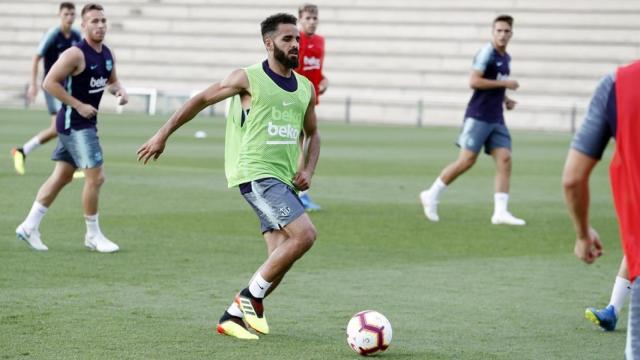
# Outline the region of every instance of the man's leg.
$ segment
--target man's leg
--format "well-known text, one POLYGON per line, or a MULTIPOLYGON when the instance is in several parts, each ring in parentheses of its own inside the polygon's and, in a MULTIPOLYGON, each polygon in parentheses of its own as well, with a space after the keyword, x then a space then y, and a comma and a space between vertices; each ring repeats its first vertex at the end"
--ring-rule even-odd
POLYGON ((626 300, 631 292, 631 285, 628 279, 629 275, 625 257, 623 257, 619 269, 611 294, 610 302, 607 307, 598 310, 592 307, 585 309, 585 318, 599 326, 606 331, 611 331, 615 330, 618 318, 626 300))
POLYGON ((496 165, 494 204, 494 212, 491 220, 493 224, 522 225, 527 224, 524 220, 514 217, 508 210, 509 190, 510 186, 511 166, 511 152, 510 148, 504 147, 497 147, 492 149, 490 153, 494 160, 496 165))
POLYGON ((14 163, 15 171, 20 175, 24 175, 25 171, 25 164, 26 156, 41 145, 46 143, 57 136, 57 132, 55 126, 56 116, 52 114, 50 126, 37 134, 28 141, 21 147, 14 147, 11 152, 14 163))
POLYGON ((639 280, 637 277, 633 282, 631 288, 631 296, 629 310, 629 319, 627 329, 627 337, 625 353, 626 357, 626 360, 636 360, 640 359, 640 285, 639 280))
POLYGON ((456 160, 445 167, 429 189, 420 193, 420 198, 424 208, 425 216, 430 220, 435 222, 439 221, 439 217, 437 213, 437 205, 442 194, 446 190, 447 186, 453 182, 457 178, 471 168, 475 163, 479 154, 469 149, 461 148, 457 160, 456 160))
POLYGON ((37 250, 46 250, 48 249, 42 242, 40 238, 39 225, 47 210, 52 204, 63 187, 71 181, 75 167, 68 163, 63 161, 57 161, 54 170, 50 176, 40 188, 30 211, 25 220, 16 228, 16 233, 19 238, 26 241, 31 247, 37 250))
POLYGON ((82 201, 86 226, 87 230, 85 237, 85 246, 90 249, 106 253, 114 252, 119 250, 118 245, 114 243, 104 236, 100 230, 98 216, 98 207, 100 190, 105 180, 104 170, 102 165, 96 167, 83 169, 85 176, 85 181, 82 196, 82 201))

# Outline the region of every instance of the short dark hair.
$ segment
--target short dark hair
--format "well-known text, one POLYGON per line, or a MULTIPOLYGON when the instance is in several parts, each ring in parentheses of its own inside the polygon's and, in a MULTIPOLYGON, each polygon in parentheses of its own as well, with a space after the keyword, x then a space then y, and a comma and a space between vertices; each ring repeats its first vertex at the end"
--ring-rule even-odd
POLYGON ((317 5, 308 3, 303 3, 305 4, 300 5, 298 11, 299 9, 299 17, 301 17, 304 12, 307 12, 311 14, 318 14, 318 9, 317 5))
POLYGON ((494 26, 496 22, 505 22, 511 27, 513 27, 513 17, 509 15, 504 14, 496 17, 493 22, 494 26))
POLYGON ((75 4, 71 2, 61 2, 59 6, 59 12, 60 12, 64 9, 75 10, 75 4))
POLYGON ((81 12, 81 16, 83 16, 88 12, 93 10, 104 11, 104 9, 102 6, 102 5, 95 3, 90 3, 86 5, 85 5, 82 10, 81 12))
POLYGON ((261 22, 261 33, 264 39, 265 36, 269 35, 277 30, 279 24, 290 24, 297 25, 297 18, 291 14, 283 13, 280 13, 269 16, 265 20, 261 22))

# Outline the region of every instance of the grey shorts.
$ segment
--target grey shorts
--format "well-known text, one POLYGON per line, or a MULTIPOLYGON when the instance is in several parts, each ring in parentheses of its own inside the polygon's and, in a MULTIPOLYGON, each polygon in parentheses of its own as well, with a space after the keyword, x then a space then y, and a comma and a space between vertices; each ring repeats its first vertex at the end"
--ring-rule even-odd
POLYGON ((97 134, 96 129, 92 128, 87 129, 73 130, 68 134, 58 133, 58 143, 52 154, 52 160, 57 161, 63 161, 68 163, 77 168, 96 168, 103 164, 103 158, 102 151, 97 134))
POLYGON ((43 91, 45 98, 47 106, 47 108, 50 114, 53 115, 57 114, 57 113, 61 107, 61 102, 56 98, 45 91, 43 91))
POLYGON ((511 139, 510 134, 506 126, 501 123, 493 123, 477 120, 473 118, 466 118, 456 144, 458 146, 478 154, 484 145, 485 153, 490 154, 495 148, 506 148, 511 149, 511 139))
POLYGON ((245 199, 252 207, 260 219, 262 233, 274 230, 280 230, 306 212, 296 193, 290 186, 275 178, 265 178, 241 185, 241 192, 245 199))

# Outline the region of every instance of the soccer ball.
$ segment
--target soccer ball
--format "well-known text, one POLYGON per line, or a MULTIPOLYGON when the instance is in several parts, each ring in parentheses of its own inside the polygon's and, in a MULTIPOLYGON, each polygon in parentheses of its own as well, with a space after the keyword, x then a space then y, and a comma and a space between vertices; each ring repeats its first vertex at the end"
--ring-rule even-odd
POLYGON ((391 342, 392 336, 392 328, 390 323, 386 317, 378 312, 370 310, 358 312, 352 317, 347 326, 347 341, 349 346, 356 352, 361 355, 365 356, 386 350, 391 342))

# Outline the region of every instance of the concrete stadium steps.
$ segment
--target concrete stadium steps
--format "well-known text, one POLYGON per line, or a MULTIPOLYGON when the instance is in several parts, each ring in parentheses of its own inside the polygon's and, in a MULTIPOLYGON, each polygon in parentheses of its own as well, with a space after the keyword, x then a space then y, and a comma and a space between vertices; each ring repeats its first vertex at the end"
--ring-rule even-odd
MULTIPOLYGON (((513 58, 512 77, 520 82, 521 88, 510 95, 520 102, 518 110, 508 114, 509 125, 528 124, 532 127, 564 128, 573 105, 578 105, 577 114, 582 114, 599 79, 619 65, 640 57, 640 23, 635 21, 640 13, 640 0, 620 0, 604 3, 593 0, 559 2, 548 0, 537 1, 505 0, 483 3, 472 0, 398 0, 391 2, 380 0, 320 0, 321 22, 320 31, 327 39, 326 73, 330 80, 330 90, 322 99, 318 112, 325 118, 343 119, 345 98, 351 96, 353 121, 381 121, 402 122, 417 118, 417 102, 423 98, 425 124, 458 124, 469 96, 468 79, 472 57, 490 37, 490 21, 496 14, 505 12, 513 15, 516 20, 514 39, 509 49, 513 58)), ((262 60, 265 55, 259 32, 259 23, 265 16, 280 11, 297 12, 298 1, 274 0, 267 4, 254 0, 132 0, 104 0, 110 24, 108 44, 115 50, 120 78, 127 86, 157 88, 162 92, 186 94, 205 87, 225 76, 230 70, 262 60)), ((57 2, 26 0, 19 3, 0 0, 0 76, 4 83, 0 90, 0 104, 18 104, 29 74, 31 58, 44 31, 56 23, 57 2)))

